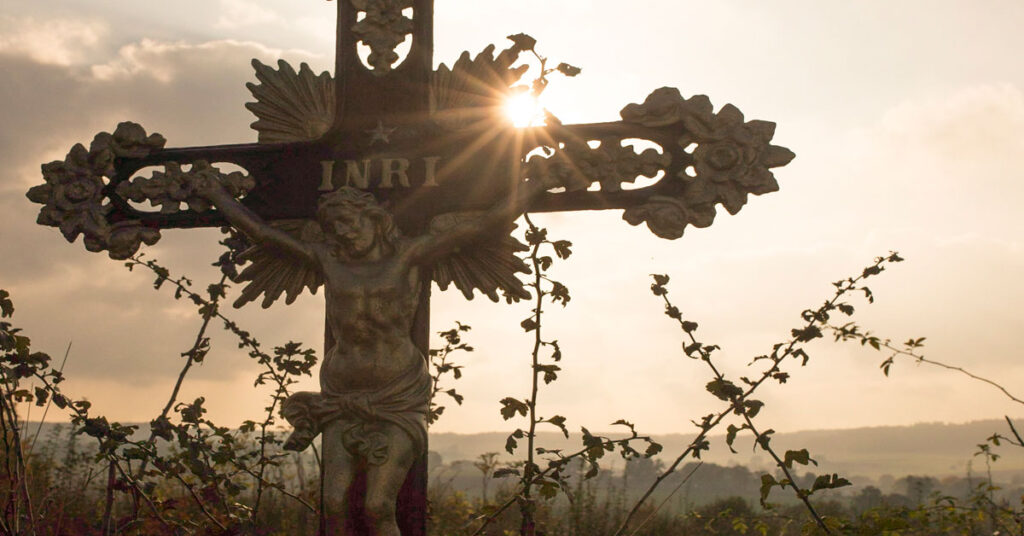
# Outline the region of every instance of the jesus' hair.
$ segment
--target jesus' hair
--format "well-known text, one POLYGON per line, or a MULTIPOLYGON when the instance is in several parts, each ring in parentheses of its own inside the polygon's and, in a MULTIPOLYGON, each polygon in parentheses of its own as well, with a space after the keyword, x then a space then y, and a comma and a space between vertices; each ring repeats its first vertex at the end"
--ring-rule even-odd
POLYGON ((324 219, 329 208, 336 208, 351 209, 372 220, 376 223, 380 238, 386 244, 392 244, 398 240, 399 232, 391 214, 379 204, 373 194, 348 186, 344 186, 334 191, 324 194, 318 199, 317 218, 322 225, 326 223, 324 219))

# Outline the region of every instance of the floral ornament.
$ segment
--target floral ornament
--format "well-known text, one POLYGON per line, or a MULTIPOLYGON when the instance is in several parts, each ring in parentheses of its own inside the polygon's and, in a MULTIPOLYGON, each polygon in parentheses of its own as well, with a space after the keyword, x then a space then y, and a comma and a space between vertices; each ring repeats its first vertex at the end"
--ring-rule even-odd
POLYGON ((112 133, 99 133, 94 139, 88 150, 81 144, 75 144, 64 161, 55 161, 41 166, 45 183, 31 188, 27 194, 29 200, 44 205, 37 219, 38 224, 58 227, 68 241, 73 242, 82 234, 86 249, 95 252, 107 250, 112 259, 124 259, 135 253, 142 243, 153 244, 159 239, 159 232, 128 220, 111 225, 107 217, 114 208, 105 202, 104 188, 114 176, 114 161, 120 157, 142 157, 163 148, 166 140, 158 134, 147 136, 145 130, 136 123, 122 122, 112 133))
POLYGON ((674 239, 682 236, 682 231, 689 223, 699 227, 707 227, 713 222, 714 212, 692 212, 685 202, 677 198, 666 196, 652 196, 642 205, 625 210, 623 217, 628 223, 634 226, 646 222, 650 230, 656 235, 663 238, 674 239))
POLYGON ((643 104, 629 104, 621 111, 620 115, 625 122, 638 124, 649 127, 662 127, 671 126, 681 122, 688 128, 695 127, 699 129, 713 118, 713 107, 707 96, 697 95, 689 99, 684 99, 677 88, 664 87, 656 90, 648 96, 643 104))
POLYGON ((605 138, 600 140, 600 145, 596 148, 592 148, 583 140, 573 140, 549 156, 536 155, 530 158, 526 166, 526 176, 543 182, 548 189, 562 187, 567 191, 585 190, 594 182, 600 183, 602 192, 620 192, 622 182, 633 182, 637 176, 653 177, 670 163, 670 157, 662 154, 654 149, 647 149, 639 154, 630 146, 623 147, 621 138, 605 138))
POLYGON ((183 171, 180 163, 172 162, 165 163, 163 172, 154 172, 151 178, 137 177, 133 180, 120 183, 116 190, 117 195, 137 203, 148 200, 152 206, 160 206, 160 214, 179 213, 182 201, 194 212, 204 212, 212 208, 210 202, 195 192, 196 178, 209 177, 221 183, 232 196, 238 197, 255 187, 255 179, 238 171, 225 175, 206 161, 198 161, 193 163, 189 171, 183 171))
POLYGON ((371 51, 367 61, 377 73, 383 75, 392 70, 392 65, 400 59, 395 49, 413 31, 413 21, 403 14, 404 9, 412 7, 412 0, 350 0, 353 6, 367 15, 353 26, 352 31, 371 51))
POLYGON ((657 196, 638 206, 627 209, 622 217, 633 226, 646 221, 650 229, 660 237, 674 239, 681 236, 687 224, 706 228, 713 222, 716 204, 720 203, 733 215, 745 205, 749 194, 757 195, 777 191, 778 185, 770 169, 787 164, 795 155, 788 149, 770 144, 775 128, 775 123, 756 120, 745 122, 743 114, 734 106, 726 105, 715 115, 709 99, 701 94, 685 100, 676 88, 660 88, 650 95, 643 104, 630 104, 620 113, 624 121, 649 127, 682 128, 677 141, 681 149, 696 144, 690 159, 692 177, 686 165, 675 175, 684 183, 677 197, 657 196))

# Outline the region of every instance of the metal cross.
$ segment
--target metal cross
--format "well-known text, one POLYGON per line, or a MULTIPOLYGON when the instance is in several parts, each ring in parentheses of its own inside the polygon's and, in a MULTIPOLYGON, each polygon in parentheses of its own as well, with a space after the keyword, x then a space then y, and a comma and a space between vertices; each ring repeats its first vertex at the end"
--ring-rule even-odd
MULTIPOLYGON (((789 163, 794 154, 770 143, 775 124, 748 120, 731 104, 715 112, 707 96, 682 97, 678 90, 661 87, 642 103, 625 106, 618 122, 564 125, 551 118, 545 126, 517 129, 500 113, 504 102, 525 71, 515 61, 533 45, 525 39, 513 39, 513 46, 495 55, 493 46, 472 58, 467 52, 449 67, 433 68, 433 0, 339 0, 335 75, 313 73, 305 64, 297 71, 282 60, 277 70, 253 60, 260 84, 248 84, 258 102, 246 105, 258 118, 259 143, 165 150, 163 138, 132 123, 122 123, 113 134, 100 133, 89 148, 77 144, 65 160, 42 166, 46 183, 31 189, 27 197, 42 205, 38 223, 57 226, 70 242, 82 234, 86 248, 121 260, 159 239, 159 229, 221 226, 226 219, 194 190, 196 176, 214 177, 264 221, 313 219, 319 195, 348 185, 371 193, 389 208, 403 233, 420 235, 437 215, 485 209, 515 193, 527 181, 541 181, 548 191, 530 201, 529 211, 624 210, 623 218, 633 226, 644 222, 660 238, 678 239, 686 226, 706 227, 712 223, 719 203, 734 215, 752 194, 769 193, 779 188, 769 169, 789 163), (658 146, 639 152, 623 141, 640 138, 658 146), (247 172, 221 173, 215 165, 226 163, 238 165, 247 172), (132 177, 147 166, 164 167, 149 177, 132 177), (633 184, 639 175, 658 180, 641 188, 633 184), (412 40, 404 58, 395 50, 400 43, 412 40), (148 210, 140 204, 147 201, 160 210, 148 210)), ((404 535, 425 535, 426 471, 425 453, 409 474, 399 500, 399 524, 404 535)), ((429 279, 411 336, 425 353, 428 345, 429 279)), ((471 297, 474 283, 454 279, 457 286, 471 297)), ((493 298, 495 289, 478 287, 493 298)))

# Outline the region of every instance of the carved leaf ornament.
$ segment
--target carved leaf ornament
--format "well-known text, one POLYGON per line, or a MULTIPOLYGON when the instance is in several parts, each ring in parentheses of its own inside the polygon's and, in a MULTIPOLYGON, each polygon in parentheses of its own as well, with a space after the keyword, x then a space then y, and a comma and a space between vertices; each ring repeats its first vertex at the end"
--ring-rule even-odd
POLYGON ((283 60, 279 60, 277 71, 253 58, 252 62, 259 84, 247 83, 246 86, 257 100, 245 105, 258 119, 250 126, 258 132, 258 142, 263 143, 278 143, 316 140, 328 131, 335 113, 335 86, 332 77, 326 71, 316 76, 306 63, 302 63, 297 71, 283 60))
POLYGON ((442 63, 433 74, 431 81, 431 101, 433 120, 444 128, 455 130, 480 121, 493 120, 494 109, 504 105, 504 98, 519 81, 529 68, 529 64, 515 66, 521 53, 526 50, 523 42, 514 40, 512 46, 494 55, 496 47, 491 44, 474 57, 465 51, 450 67, 442 63))
POLYGON ((412 7, 412 0, 351 0, 352 6, 366 15, 352 26, 352 32, 371 50, 367 61, 374 70, 374 74, 383 75, 391 71, 394 64, 398 61, 399 57, 395 50, 413 30, 413 21, 403 14, 403 10, 412 7))

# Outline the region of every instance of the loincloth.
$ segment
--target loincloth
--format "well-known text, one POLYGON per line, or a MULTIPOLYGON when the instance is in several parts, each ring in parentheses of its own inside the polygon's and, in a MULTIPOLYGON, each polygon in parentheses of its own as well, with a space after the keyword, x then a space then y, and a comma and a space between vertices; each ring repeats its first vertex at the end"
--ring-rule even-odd
POLYGON ((423 453, 427 443, 427 417, 432 389, 432 380, 425 361, 420 361, 420 366, 413 368, 378 390, 341 393, 324 393, 302 392, 293 394, 282 404, 282 415, 296 429, 285 443, 285 449, 303 451, 327 425, 335 421, 343 421, 342 441, 346 449, 352 454, 365 458, 369 464, 379 465, 387 459, 387 446, 380 429, 383 424, 389 423, 397 426, 409 436, 417 453, 423 453))

